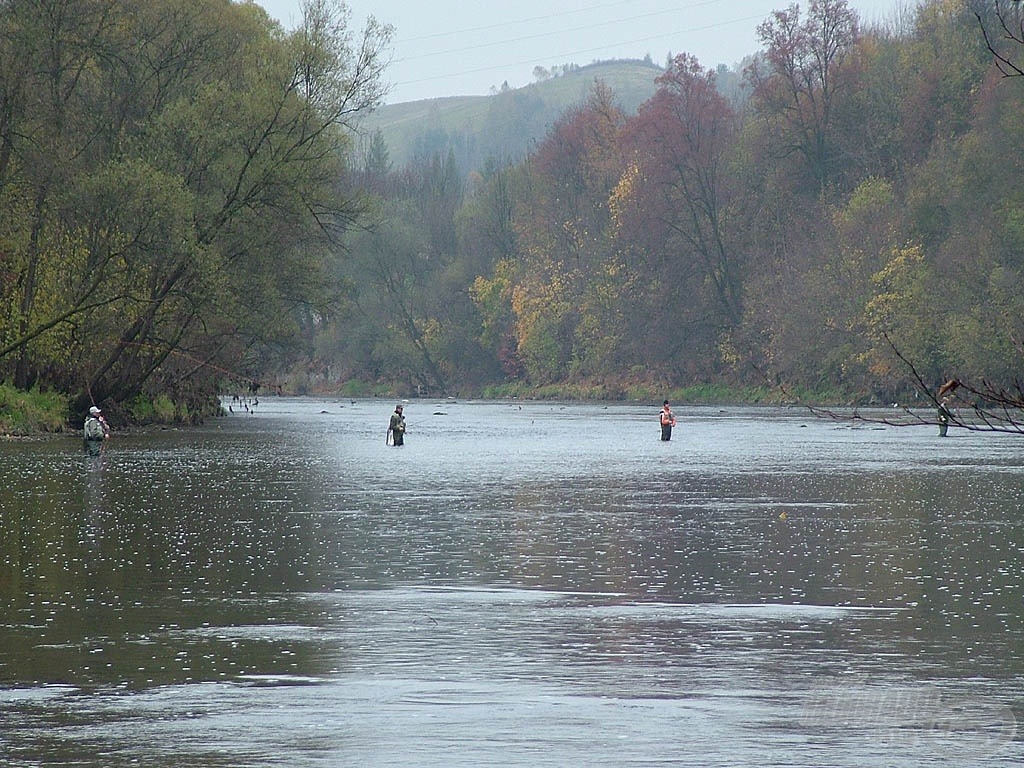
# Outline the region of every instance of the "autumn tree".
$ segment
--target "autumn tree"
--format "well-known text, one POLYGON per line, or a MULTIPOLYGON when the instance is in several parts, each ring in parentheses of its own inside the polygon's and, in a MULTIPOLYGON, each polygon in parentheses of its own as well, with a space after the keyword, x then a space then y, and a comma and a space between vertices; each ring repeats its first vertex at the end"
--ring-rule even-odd
POLYGON ((920 6, 915 14, 912 36, 904 42, 901 72, 906 86, 902 102, 901 127, 904 139, 901 153, 908 165, 926 162, 928 154, 937 143, 954 140, 969 128, 976 90, 984 80, 992 63, 974 17, 963 0, 934 0, 920 6))
POLYGON ((835 181, 842 168, 842 160, 835 140, 837 100, 854 86, 855 46, 858 36, 857 16, 845 0, 810 0, 806 17, 802 18, 797 4, 776 12, 758 27, 758 35, 764 47, 763 60, 756 61, 749 69, 757 112, 776 141, 776 151, 780 156, 799 155, 802 166, 819 191, 827 190, 835 181))
POLYGON ((924 250, 925 263, 933 276, 929 314, 943 329, 934 353, 925 356, 919 345, 902 338, 896 340, 901 351, 919 371, 941 378, 944 374, 933 371, 933 360, 938 359, 942 369, 966 379, 1006 382, 1015 379, 1024 351, 1024 330, 1020 322, 1020 289, 1024 268, 1021 256, 1024 239, 1024 203, 1015 180, 1023 170, 1016 154, 1005 149, 1022 139, 1019 115, 1024 102, 1024 94, 1014 83, 994 76, 976 90, 970 127, 962 135, 935 146, 928 160, 917 168, 906 211, 907 224, 924 250))
POLYGON ((580 310, 586 302, 592 278, 605 271, 606 233, 609 220, 608 202, 620 172, 617 139, 625 118, 609 89, 599 81, 585 104, 571 111, 559 120, 528 162, 529 183, 524 188, 516 220, 516 237, 520 249, 517 282, 513 292, 513 310, 516 317, 517 352, 532 383, 542 384, 560 380, 585 367, 588 353, 601 347, 591 339, 579 338, 580 310))
POLYGON ((476 368, 482 381, 496 381, 503 377, 518 378, 523 373, 517 353, 512 306, 512 293, 518 244, 514 223, 517 204, 524 174, 522 168, 496 161, 481 174, 476 174, 469 190, 466 203, 458 214, 461 274, 469 280, 469 295, 474 305, 476 325, 474 346, 480 351, 476 368))
MULTIPOLYGON (((728 167, 730 154, 735 148, 739 124, 738 117, 717 89, 715 71, 704 70, 695 58, 680 54, 657 82, 658 90, 630 122, 624 134, 624 155, 633 162, 622 179, 616 196, 616 235, 621 243, 631 242, 632 266, 640 271, 646 305, 642 314, 660 342, 654 348, 690 360, 689 374, 713 372, 717 344, 723 334, 738 325, 742 315, 741 249, 737 242, 735 187, 728 167), (694 360, 704 360, 704 367, 693 367, 694 360)), ((663 366, 666 360, 653 360, 663 366)))

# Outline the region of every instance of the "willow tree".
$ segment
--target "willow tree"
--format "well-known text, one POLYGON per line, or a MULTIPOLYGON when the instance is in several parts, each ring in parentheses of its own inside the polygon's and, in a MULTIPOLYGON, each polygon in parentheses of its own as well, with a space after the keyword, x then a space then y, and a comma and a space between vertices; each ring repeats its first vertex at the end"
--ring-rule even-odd
POLYGON ((121 402, 143 393, 165 392, 195 401, 209 395, 222 375, 256 375, 270 345, 291 346, 331 297, 322 268, 334 242, 360 212, 359 199, 342 185, 353 121, 379 102, 390 29, 371 20, 360 36, 353 33, 344 3, 311 0, 299 28, 287 34, 257 6, 193 0, 12 0, 0 23, 3 59, 29 58, 28 85, 0 74, 11 109, 1 127, 7 160, 0 168, 0 194, 24 214, 1 234, 11 244, 16 277, 4 285, 0 362, 22 387, 37 382, 78 391, 78 410, 92 401, 121 402), (19 90, 47 94, 44 99, 18 99, 19 90))

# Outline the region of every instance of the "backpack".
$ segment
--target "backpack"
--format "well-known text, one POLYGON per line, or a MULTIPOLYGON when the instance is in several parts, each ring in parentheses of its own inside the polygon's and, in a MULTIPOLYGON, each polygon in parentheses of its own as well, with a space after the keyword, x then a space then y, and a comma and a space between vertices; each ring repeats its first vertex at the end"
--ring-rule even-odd
POLYGON ((88 440, 102 440, 105 436, 105 431, 100 421, 94 417, 91 417, 86 420, 84 427, 84 437, 88 440))

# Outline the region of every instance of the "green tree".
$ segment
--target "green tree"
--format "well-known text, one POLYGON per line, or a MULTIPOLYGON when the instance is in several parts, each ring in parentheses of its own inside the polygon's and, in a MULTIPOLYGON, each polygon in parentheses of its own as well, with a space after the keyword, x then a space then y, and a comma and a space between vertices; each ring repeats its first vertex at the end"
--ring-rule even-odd
POLYGON ((461 274, 470 283, 469 296, 473 303, 475 328, 472 332, 479 350, 478 375, 482 381, 498 381, 503 375, 513 379, 522 375, 522 368, 517 355, 512 298, 519 247, 514 224, 523 170, 509 165, 499 166, 495 162, 482 174, 477 174, 470 186, 468 197, 457 218, 461 274))
POLYGON ((912 245, 894 251, 890 260, 874 277, 876 292, 865 308, 866 323, 874 346, 867 359, 874 374, 891 383, 912 386, 911 374, 892 353, 894 347, 902 355, 918 362, 917 370, 926 381, 939 381, 949 369, 948 362, 943 355, 944 348, 942 326, 931 309, 934 305, 935 279, 921 246, 912 245))
POLYGON ((168 392, 198 402, 209 396, 223 375, 258 375, 259 365, 310 328, 332 295, 321 275, 332 245, 362 210, 357 196, 343 186, 352 120, 378 102, 390 29, 371 20, 359 39, 348 28, 348 9, 341 3, 309 0, 301 28, 286 35, 256 6, 205 1, 11 0, 0 18, 0 57, 29 62, 24 71, 1 75, 0 195, 20 217, 0 233, 13 247, 0 315, 0 363, 22 387, 36 381, 78 389, 78 410, 95 400, 124 401, 148 392, 168 392), (24 93, 46 94, 44 99, 25 99, 24 93), (58 281, 52 263, 64 267, 58 281))
POLYGON ((902 104, 901 124, 904 140, 902 153, 906 161, 923 162, 936 142, 951 140, 969 128, 973 100, 991 65, 991 60, 973 15, 964 0, 932 0, 919 6, 916 13, 912 38, 904 43, 901 73, 907 85, 902 104))
MULTIPOLYGON (((341 268, 346 280, 353 286, 352 299, 367 334, 374 339, 373 352, 354 373, 365 374, 370 368, 409 389, 442 393, 447 392, 449 378, 462 370, 456 359, 458 342, 467 340, 462 313, 473 309, 467 290, 469 278, 455 276, 452 270, 456 262, 457 238, 455 215, 462 202, 463 187, 451 152, 444 158, 436 157, 418 162, 403 170, 395 182, 374 185, 384 190, 376 202, 379 215, 367 231, 354 233, 348 241, 350 263, 341 268)), ((325 352, 330 356, 344 355, 344 341, 340 349, 325 352)))

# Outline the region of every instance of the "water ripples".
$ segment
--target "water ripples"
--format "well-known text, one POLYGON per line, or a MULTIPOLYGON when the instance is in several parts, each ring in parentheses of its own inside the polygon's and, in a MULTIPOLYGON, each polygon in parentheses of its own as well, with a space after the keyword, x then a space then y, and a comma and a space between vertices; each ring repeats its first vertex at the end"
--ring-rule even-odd
POLYGON ((99 462, 86 461, 72 439, 0 445, 0 535, 0 710, 6 719, 0 749, 8 765, 158 766, 172 760, 192 766, 457 765, 935 765, 952 758, 971 765, 1011 766, 1022 757, 1012 712, 1024 689, 1024 631, 1020 609, 1024 547, 1018 442, 1002 436, 956 436, 941 442, 928 429, 850 429, 788 410, 681 409, 681 423, 669 445, 657 440, 656 408, 559 404, 409 403, 407 446, 384 447, 387 403, 267 399, 258 415, 224 419, 205 429, 119 435, 99 462), (950 712, 967 713, 966 726, 953 724, 950 712))

